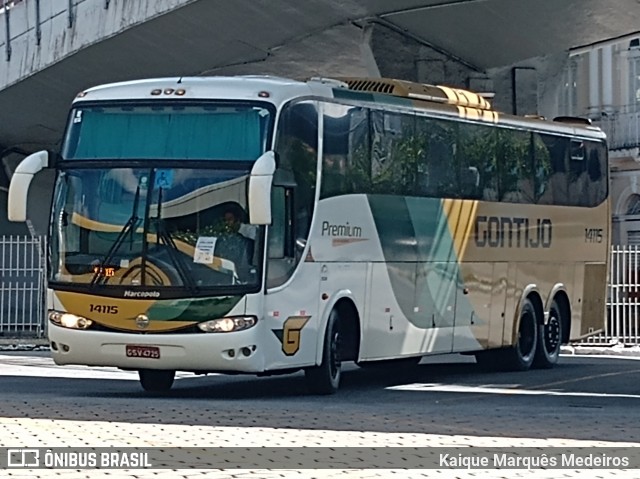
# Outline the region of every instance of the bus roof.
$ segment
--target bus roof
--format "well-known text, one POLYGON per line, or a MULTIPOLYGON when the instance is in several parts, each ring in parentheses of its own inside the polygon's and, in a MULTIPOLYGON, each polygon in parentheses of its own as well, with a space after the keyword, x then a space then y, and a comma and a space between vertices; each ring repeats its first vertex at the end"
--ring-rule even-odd
POLYGON ((496 112, 482 95, 461 89, 382 78, 313 78, 305 82, 280 77, 255 75, 249 76, 169 77, 129 81, 102 85, 88 89, 78 94, 75 101, 143 100, 170 99, 177 100, 216 99, 265 101, 279 107, 292 99, 304 97, 315 97, 372 103, 380 105, 419 110, 434 110, 442 114, 457 116, 468 120, 503 124, 518 128, 552 131, 557 133, 603 139, 605 135, 598 127, 589 125, 585 119, 563 117, 553 122, 540 117, 525 117, 496 112))
POLYGON ((279 106, 287 101, 297 97, 314 96, 332 97, 331 88, 327 86, 321 86, 314 82, 303 82, 289 79, 270 76, 256 76, 204 77, 175 77, 138 80, 108 84, 94 87, 79 93, 75 101, 143 100, 186 100, 219 99, 264 101, 279 106))

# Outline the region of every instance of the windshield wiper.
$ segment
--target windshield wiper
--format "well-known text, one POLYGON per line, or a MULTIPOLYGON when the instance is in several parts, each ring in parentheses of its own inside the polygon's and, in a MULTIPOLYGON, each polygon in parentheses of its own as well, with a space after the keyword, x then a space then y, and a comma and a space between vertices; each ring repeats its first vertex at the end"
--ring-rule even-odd
POLYGON ((131 233, 131 241, 133 241, 133 235, 137 226, 138 226, 140 219, 137 214, 140 194, 140 186, 138 183, 133 203, 132 213, 128 220, 120 231, 116 239, 111 246, 104 257, 100 262, 98 267, 95 270, 89 286, 93 286, 109 280, 106 276, 100 276, 103 274, 105 266, 110 262, 128 233, 131 233))
POLYGON ((154 219, 156 226, 156 230, 158 241, 162 241, 168 248, 167 249, 169 256, 184 285, 194 294, 198 292, 198 288, 190 274, 181 257, 181 253, 170 234, 167 230, 165 220, 161 217, 162 205, 162 194, 163 188, 159 186, 158 198, 157 215, 154 219))

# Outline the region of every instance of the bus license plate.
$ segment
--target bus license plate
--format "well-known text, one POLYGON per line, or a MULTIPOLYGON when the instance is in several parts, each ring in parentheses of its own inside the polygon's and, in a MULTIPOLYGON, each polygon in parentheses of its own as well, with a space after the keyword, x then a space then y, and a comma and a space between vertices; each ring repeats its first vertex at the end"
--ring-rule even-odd
POLYGON ((129 357, 135 358, 160 359, 160 348, 153 346, 131 345, 126 345, 126 356, 129 357))

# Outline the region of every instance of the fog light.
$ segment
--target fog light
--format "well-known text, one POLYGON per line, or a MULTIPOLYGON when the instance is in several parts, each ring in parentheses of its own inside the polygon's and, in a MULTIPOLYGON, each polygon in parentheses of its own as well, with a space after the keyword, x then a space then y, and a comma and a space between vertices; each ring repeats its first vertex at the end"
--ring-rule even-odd
POLYGON ((246 357, 248 357, 250 356, 252 352, 250 348, 246 347, 244 347, 241 349, 241 353, 246 357))

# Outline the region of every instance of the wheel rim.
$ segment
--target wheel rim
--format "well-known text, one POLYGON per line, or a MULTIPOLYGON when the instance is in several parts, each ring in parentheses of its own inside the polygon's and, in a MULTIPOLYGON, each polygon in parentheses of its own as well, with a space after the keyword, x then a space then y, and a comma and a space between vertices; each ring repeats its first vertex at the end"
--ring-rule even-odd
POLYGON ((535 329, 536 327, 535 318, 532 312, 527 310, 522 313, 519 331, 518 348, 523 359, 526 360, 532 358, 535 352, 535 329))
POLYGON ((556 311, 554 309, 551 313, 549 320, 547 324, 544 328, 544 342, 546 351, 551 354, 554 354, 558 351, 560 343, 560 320, 556 311))

